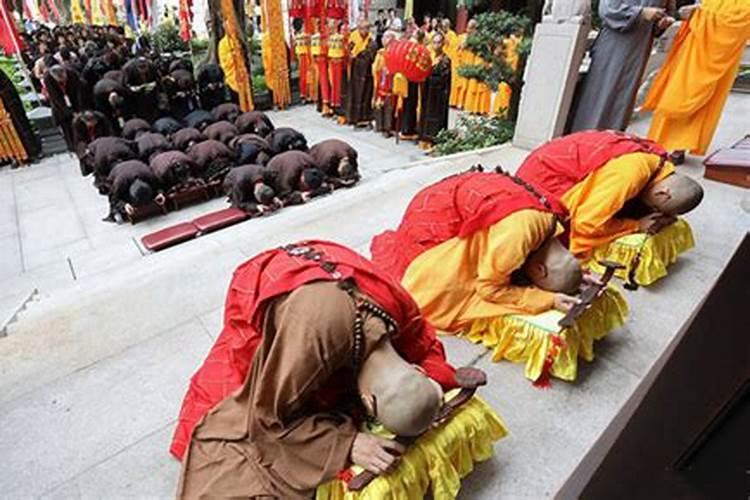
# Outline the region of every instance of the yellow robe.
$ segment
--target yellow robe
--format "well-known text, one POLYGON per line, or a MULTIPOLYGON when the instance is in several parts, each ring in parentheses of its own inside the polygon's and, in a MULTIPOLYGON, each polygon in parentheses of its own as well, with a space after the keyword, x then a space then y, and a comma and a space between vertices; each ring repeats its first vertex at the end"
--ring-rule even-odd
POLYGON ((706 154, 716 128, 728 95, 736 77, 742 55, 750 35, 750 0, 704 0, 681 30, 644 104, 644 109, 653 110, 654 114, 648 137, 669 150, 686 150, 698 155, 706 154))
POLYGON ((462 48, 467 36, 465 33, 457 36, 456 41, 456 45, 453 58, 451 58, 452 79, 451 82, 451 92, 449 102, 450 106, 463 109, 464 105, 466 89, 468 81, 457 72, 462 65, 467 64, 467 58, 470 54, 466 49, 462 48))
POLYGON ((658 155, 643 153, 631 153, 612 160, 590 174, 564 194, 561 201, 570 214, 570 251, 580 258, 587 258, 593 249, 625 235, 640 231, 638 220, 619 218, 615 217, 627 201, 635 197, 647 186, 664 178, 674 172, 674 166, 668 162, 657 172, 660 159, 658 155))
POLYGON ((543 243, 555 221, 553 214, 527 209, 513 213, 495 224, 466 238, 453 238, 421 254, 408 266, 401 283, 414 298, 426 318, 437 328, 445 332, 458 333, 469 328, 474 320, 513 313, 539 313, 553 308, 554 294, 532 286, 518 286, 511 284, 511 273, 521 267, 529 254, 543 243))

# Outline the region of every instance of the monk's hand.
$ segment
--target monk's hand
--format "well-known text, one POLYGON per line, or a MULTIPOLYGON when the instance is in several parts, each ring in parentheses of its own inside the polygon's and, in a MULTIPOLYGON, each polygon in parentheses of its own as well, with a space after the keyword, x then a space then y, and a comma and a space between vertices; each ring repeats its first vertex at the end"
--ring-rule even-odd
POLYGON ((665 9, 661 8, 651 7, 644 7, 641 12, 642 18, 647 21, 653 22, 660 21, 665 15, 665 9))
POLYGON ((676 221, 675 217, 663 214, 659 212, 655 212, 639 219, 639 228, 642 233, 655 234, 676 221))
POLYGON ((556 293, 554 297, 554 308, 562 312, 567 312, 575 306, 581 302, 579 298, 562 293, 556 293))
POLYGON ((399 458, 405 451, 405 447, 396 441, 386 439, 360 432, 356 436, 350 454, 352 463, 359 466, 376 475, 382 475, 392 471, 398 464, 399 458))
POLYGON ((129 215, 131 216, 134 214, 135 210, 133 206, 129 203, 126 203, 124 207, 125 212, 129 215))
POLYGON ((154 199, 155 203, 161 206, 165 205, 166 199, 163 193, 159 193, 154 199))
POLYGON ((658 21, 657 26, 660 30, 665 30, 669 28, 675 21, 674 17, 667 16, 665 17, 664 17, 658 21))

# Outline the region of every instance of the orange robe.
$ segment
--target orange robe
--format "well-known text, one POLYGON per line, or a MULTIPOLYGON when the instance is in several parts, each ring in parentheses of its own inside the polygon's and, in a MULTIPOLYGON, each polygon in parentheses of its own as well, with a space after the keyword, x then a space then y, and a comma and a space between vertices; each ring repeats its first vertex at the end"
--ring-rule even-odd
POLYGON ((639 153, 630 153, 611 160, 601 167, 587 175, 583 180, 574 185, 562 196, 561 201, 570 214, 570 251, 580 258, 588 257, 594 248, 608 243, 622 236, 640 231, 638 220, 615 217, 627 201, 635 197, 650 184, 657 182, 674 172, 674 166, 668 162, 657 172, 661 157, 655 154, 639 153))
POLYGON ((655 111, 648 136, 669 150, 686 150, 698 155, 706 154, 715 131, 728 95, 736 77, 743 52, 750 37, 750 2, 746 0, 704 0, 700 7, 682 27, 664 65, 656 79, 643 107, 655 111))
POLYGON ((439 330, 454 333, 467 329, 474 320, 512 313, 539 313, 553 308, 554 294, 532 286, 518 286, 511 283, 511 274, 522 266, 529 254, 543 243, 548 236, 550 228, 555 223, 553 214, 531 209, 524 209, 511 214, 494 224, 467 237, 454 237, 422 253, 410 263, 402 280, 402 284, 416 301, 426 319, 439 330))
POLYGON ((466 34, 457 35, 456 42, 456 46, 453 52, 453 56, 449 55, 451 57, 452 71, 452 76, 451 93, 449 101, 450 106, 463 109, 464 105, 466 91, 468 80, 460 75, 458 71, 460 67, 468 63, 468 57, 470 54, 463 46, 466 39, 466 34))

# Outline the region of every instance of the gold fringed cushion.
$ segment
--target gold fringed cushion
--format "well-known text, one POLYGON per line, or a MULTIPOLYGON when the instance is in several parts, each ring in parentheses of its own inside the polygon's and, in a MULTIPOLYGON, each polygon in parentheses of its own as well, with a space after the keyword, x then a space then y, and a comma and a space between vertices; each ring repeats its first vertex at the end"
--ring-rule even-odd
MULTIPOLYGON (((348 491, 344 480, 337 479, 318 487, 315 500, 422 500, 430 489, 434 500, 451 500, 457 497, 461 480, 472 471, 475 463, 489 459, 493 453, 493 444, 507 434, 507 429, 498 415, 479 397, 475 396, 464 405, 443 425, 426 433, 408 448, 395 472, 375 479, 365 488, 358 492, 348 491)), ((393 438, 382 427, 373 427, 365 430, 384 437, 393 438)), ((349 472, 354 476, 363 470, 358 467, 352 467, 349 472)))
POLYGON ((605 269, 597 262, 601 260, 609 260, 624 264, 626 268, 617 271, 615 275, 619 278, 624 280, 628 279, 636 257, 641 249, 638 265, 635 271, 635 277, 637 284, 647 286, 667 275, 667 267, 675 262, 678 256, 694 247, 694 240, 692 231, 688 223, 683 219, 678 219, 675 223, 665 228, 658 233, 652 236, 642 233, 628 235, 595 249, 591 260, 586 264, 589 268, 598 273, 603 273, 605 269))
POLYGON ((623 325, 628 312, 628 307, 623 295, 617 288, 610 286, 576 322, 572 328, 562 330, 557 323, 565 315, 557 310, 551 310, 535 315, 507 315, 475 321, 468 332, 461 335, 476 343, 481 343, 493 350, 492 359, 497 362, 503 359, 525 364, 525 377, 536 382, 545 382, 549 375, 572 382, 577 376, 578 356, 587 361, 592 361, 594 357, 593 341, 603 338, 611 331, 623 325))

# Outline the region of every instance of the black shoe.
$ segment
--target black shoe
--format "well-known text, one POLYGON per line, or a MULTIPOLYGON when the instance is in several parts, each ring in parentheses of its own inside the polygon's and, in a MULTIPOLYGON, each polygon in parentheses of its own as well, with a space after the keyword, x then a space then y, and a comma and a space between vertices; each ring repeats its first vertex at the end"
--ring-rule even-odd
POLYGON ((677 151, 673 151, 670 155, 670 159, 672 163, 676 166, 684 164, 685 160, 686 154, 684 150, 675 150, 677 151))

